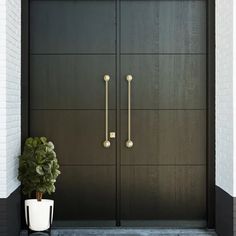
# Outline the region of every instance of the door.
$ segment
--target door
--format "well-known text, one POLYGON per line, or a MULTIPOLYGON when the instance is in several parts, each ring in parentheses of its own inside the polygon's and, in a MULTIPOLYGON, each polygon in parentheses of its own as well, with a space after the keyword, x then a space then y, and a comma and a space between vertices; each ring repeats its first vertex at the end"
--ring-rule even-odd
POLYGON ((55 219, 60 221, 99 220, 115 221, 116 161, 116 146, 114 142, 108 150, 101 146, 104 135, 105 126, 104 121, 104 83, 103 78, 104 74, 109 74, 112 78, 109 84, 110 95, 109 100, 109 124, 111 129, 115 130, 116 121, 115 110, 116 79, 115 74, 116 67, 115 58, 115 1, 52 1, 31 1, 31 26, 30 51, 31 55, 30 70, 30 117, 31 135, 44 135, 51 139, 55 144, 62 174, 58 180, 56 193, 54 197, 56 202, 55 219))
POLYGON ((121 192, 121 218, 123 225, 135 225, 136 220, 143 221, 147 225, 147 220, 152 221, 154 225, 160 225, 160 221, 165 225, 172 225, 175 220, 182 227, 188 220, 187 224, 203 224, 206 217, 206 87, 206 22, 205 1, 137 1, 123 0, 121 4, 121 16, 120 20, 121 36, 121 63, 120 67, 121 73, 121 192), (133 142, 133 148, 128 148, 124 145, 127 138, 127 104, 128 97, 126 75, 132 75, 131 88, 131 138, 133 142))
POLYGON ((57 153, 62 173, 58 179, 56 192, 53 196, 56 202, 55 220, 83 225, 157 225, 204 226, 206 218, 206 41, 206 1, 164 0, 131 0, 77 1, 30 0, 30 136, 46 136, 55 143, 57 153), (112 145, 107 148, 102 144, 107 137, 112 145), (129 138, 133 141, 133 147, 127 147, 125 143, 129 138), (116 138, 110 138, 110 132, 115 132, 116 138), (106 83, 104 75, 109 75, 110 80, 106 83), (132 81, 127 81, 127 75, 132 76, 132 81))

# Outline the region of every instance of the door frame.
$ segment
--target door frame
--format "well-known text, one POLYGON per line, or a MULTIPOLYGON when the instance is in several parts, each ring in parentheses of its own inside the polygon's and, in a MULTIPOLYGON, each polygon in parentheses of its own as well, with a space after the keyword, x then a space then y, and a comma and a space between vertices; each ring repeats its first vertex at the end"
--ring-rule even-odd
POLYGON ((207 113, 207 173, 207 224, 208 228, 215 228, 215 158, 215 99, 215 0, 207 0, 206 18, 207 26, 206 31, 207 29, 207 76, 207 104, 208 108, 207 113))
MULTIPOLYGON (((207 177, 206 191, 207 195, 207 215, 206 219, 208 228, 215 228, 215 0, 206 0, 206 34, 207 48, 206 87, 207 94, 206 99, 207 107, 206 118, 207 122, 206 131, 207 143, 206 147, 207 165, 206 171, 207 177)), ((29 117, 30 113, 29 108, 30 98, 29 94, 30 84, 30 59, 29 61, 30 42, 29 38, 30 34, 29 20, 30 8, 29 0, 21 0, 22 15, 21 16, 21 44, 22 42, 21 51, 21 132, 22 148, 24 140, 29 136, 29 117)), ((117 149, 117 180, 117 186, 120 186, 120 135, 117 131, 117 137, 116 141, 117 149)), ((115 201, 118 203, 116 207, 116 218, 120 220, 120 207, 119 205, 120 201, 115 201)), ((118 80, 117 81, 117 105, 119 105, 120 94, 118 80)), ((117 111, 117 130, 120 130, 120 113, 117 111)), ((21 212, 22 219, 24 219, 24 202, 22 197, 21 212)), ((116 9, 120 7, 120 0, 112 0, 115 1, 116 9)), ((117 21, 117 26, 116 37, 119 37, 119 21, 117 21)), ((120 199, 120 195, 119 188, 117 188, 116 200, 120 199)), ((119 54, 116 54, 117 69, 119 67, 119 54)), ((119 40, 117 40, 116 49, 118 51, 120 44, 119 40)), ((117 78, 121 75, 118 69, 116 73, 117 78)), ((25 224, 23 222, 21 227, 25 228, 25 224)), ((120 226, 120 222, 117 222, 117 226, 120 226)))

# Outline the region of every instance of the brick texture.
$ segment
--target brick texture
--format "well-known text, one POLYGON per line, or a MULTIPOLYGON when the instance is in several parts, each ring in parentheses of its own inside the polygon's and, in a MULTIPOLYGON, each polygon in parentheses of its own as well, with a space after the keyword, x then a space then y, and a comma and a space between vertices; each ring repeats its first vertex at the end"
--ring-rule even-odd
POLYGON ((235 62, 234 50, 236 43, 235 25, 233 24, 235 15, 235 4, 233 0, 216 0, 216 185, 220 187, 232 196, 236 196, 235 166, 236 154, 236 131, 235 127, 236 121, 235 115, 236 101, 236 89, 235 85, 236 81, 236 75, 234 66, 235 62))
POLYGON ((21 1, 17 0, 0 0, 0 198, 6 198, 19 186, 19 182, 17 180, 18 155, 20 154, 21 136, 21 115, 20 106, 21 96, 20 92, 21 68, 21 1))

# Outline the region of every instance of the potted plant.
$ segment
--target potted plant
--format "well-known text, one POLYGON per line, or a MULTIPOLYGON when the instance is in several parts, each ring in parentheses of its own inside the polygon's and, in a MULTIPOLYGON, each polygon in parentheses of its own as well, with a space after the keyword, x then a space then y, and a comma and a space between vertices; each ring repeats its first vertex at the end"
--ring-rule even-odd
POLYGON ((54 146, 52 142, 48 141, 46 137, 29 137, 25 142, 23 154, 19 156, 19 171, 18 178, 20 182, 21 180, 23 194, 28 195, 30 198, 32 193, 36 193, 35 194, 36 199, 30 199, 25 200, 25 212, 26 222, 30 230, 35 231, 44 231, 49 229, 51 225, 53 216, 54 201, 47 199, 42 199, 44 193, 50 194, 55 192, 55 183, 58 176, 60 174, 58 161, 54 150, 54 146))

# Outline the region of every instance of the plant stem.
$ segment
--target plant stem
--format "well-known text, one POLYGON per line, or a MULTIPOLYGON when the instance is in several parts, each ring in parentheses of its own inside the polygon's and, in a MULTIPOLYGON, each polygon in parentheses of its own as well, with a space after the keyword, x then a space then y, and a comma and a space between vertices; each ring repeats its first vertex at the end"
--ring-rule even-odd
POLYGON ((37 201, 41 201, 42 199, 42 197, 43 193, 41 192, 36 191, 36 197, 37 201))

